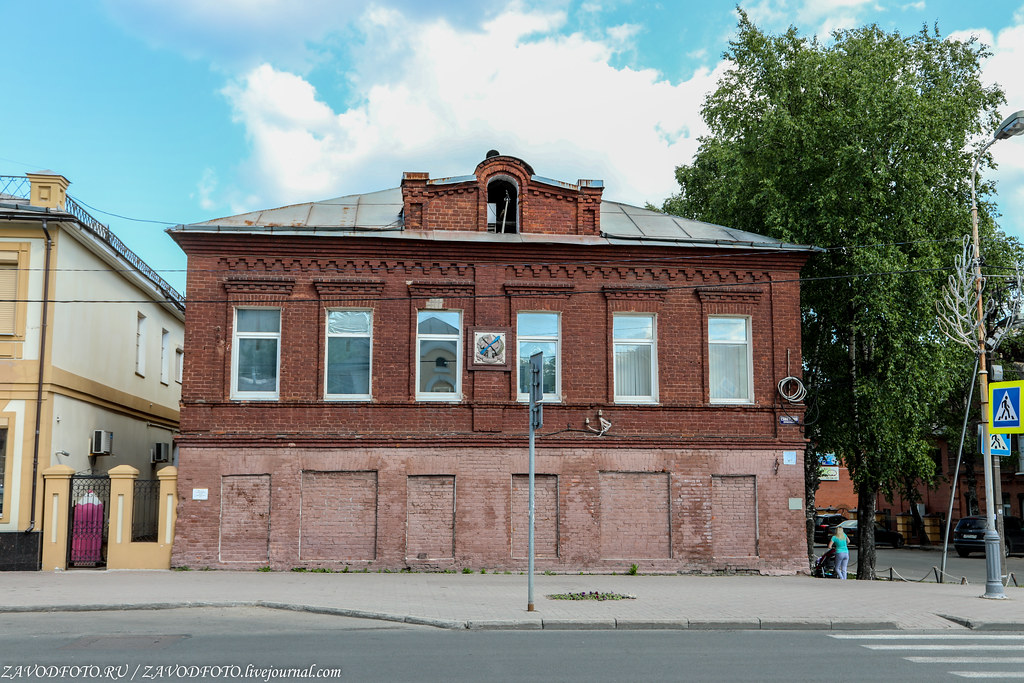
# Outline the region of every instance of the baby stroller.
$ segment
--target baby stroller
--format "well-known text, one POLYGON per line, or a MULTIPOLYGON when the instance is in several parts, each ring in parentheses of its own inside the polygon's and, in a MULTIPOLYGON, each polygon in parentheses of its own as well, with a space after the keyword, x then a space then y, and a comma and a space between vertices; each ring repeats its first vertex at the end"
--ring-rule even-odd
POLYGON ((825 578, 836 578, 835 565, 836 548, 828 548, 824 554, 816 558, 812 572, 812 577, 825 578))

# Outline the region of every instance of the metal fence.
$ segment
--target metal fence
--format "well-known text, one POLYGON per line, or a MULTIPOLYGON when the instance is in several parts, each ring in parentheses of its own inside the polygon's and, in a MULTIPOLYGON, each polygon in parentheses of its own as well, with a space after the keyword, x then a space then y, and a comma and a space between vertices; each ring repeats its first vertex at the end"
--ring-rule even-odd
POLYGON ((135 480, 134 485, 134 496, 132 534, 131 541, 136 542, 156 542, 158 537, 160 480, 135 480))

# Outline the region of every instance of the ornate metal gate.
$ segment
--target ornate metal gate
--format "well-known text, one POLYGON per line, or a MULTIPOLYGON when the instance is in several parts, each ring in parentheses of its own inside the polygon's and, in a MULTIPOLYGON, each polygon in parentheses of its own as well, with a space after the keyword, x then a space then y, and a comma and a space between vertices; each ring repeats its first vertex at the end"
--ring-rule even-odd
POLYGON ((74 475, 71 480, 70 511, 70 525, 68 537, 68 567, 100 567, 106 565, 107 547, 107 536, 109 523, 110 479, 104 475, 74 475))

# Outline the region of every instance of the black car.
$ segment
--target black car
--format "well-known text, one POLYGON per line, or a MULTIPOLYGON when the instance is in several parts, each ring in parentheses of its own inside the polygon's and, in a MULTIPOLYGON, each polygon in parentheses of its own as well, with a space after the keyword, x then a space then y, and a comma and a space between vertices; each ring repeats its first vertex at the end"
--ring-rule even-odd
MULTIPOLYGON (((889 545, 895 548, 900 548, 905 544, 905 540, 902 534, 887 529, 877 522, 875 522, 875 545, 889 545)), ((835 534, 837 527, 842 527, 848 538, 848 543, 855 546, 859 544, 859 539, 858 520, 848 520, 830 527, 828 535, 829 538, 835 534)))
POLYGON ((814 543, 827 544, 830 537, 829 529, 847 520, 845 516, 841 514, 828 514, 824 515, 815 515, 814 520, 814 543))
MULTIPOLYGON (((953 540, 955 549, 960 557, 966 557, 973 552, 985 553, 984 537, 986 526, 986 517, 981 514, 962 518, 957 524, 953 533, 953 540)), ((1024 553, 1024 529, 1021 518, 1010 516, 1004 516, 1005 551, 1007 555, 1024 553)))

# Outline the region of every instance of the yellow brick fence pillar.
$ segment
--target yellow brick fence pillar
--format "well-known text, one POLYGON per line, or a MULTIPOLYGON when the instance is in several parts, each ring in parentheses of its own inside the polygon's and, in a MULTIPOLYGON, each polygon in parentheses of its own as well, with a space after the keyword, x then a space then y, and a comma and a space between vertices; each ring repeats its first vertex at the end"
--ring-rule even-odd
POLYGON ((134 505, 134 484, 139 474, 139 470, 129 465, 120 465, 108 471, 111 484, 108 537, 107 566, 112 569, 131 567, 131 553, 132 529, 134 505))
POLYGON ((64 570, 67 566, 71 479, 76 470, 66 465, 56 465, 43 470, 43 512, 42 545, 42 569, 52 571, 64 570))
POLYGON ((160 483, 159 491, 158 536, 157 540, 160 548, 161 568, 170 568, 171 554, 175 531, 177 507, 177 468, 173 466, 167 466, 156 472, 160 483))

